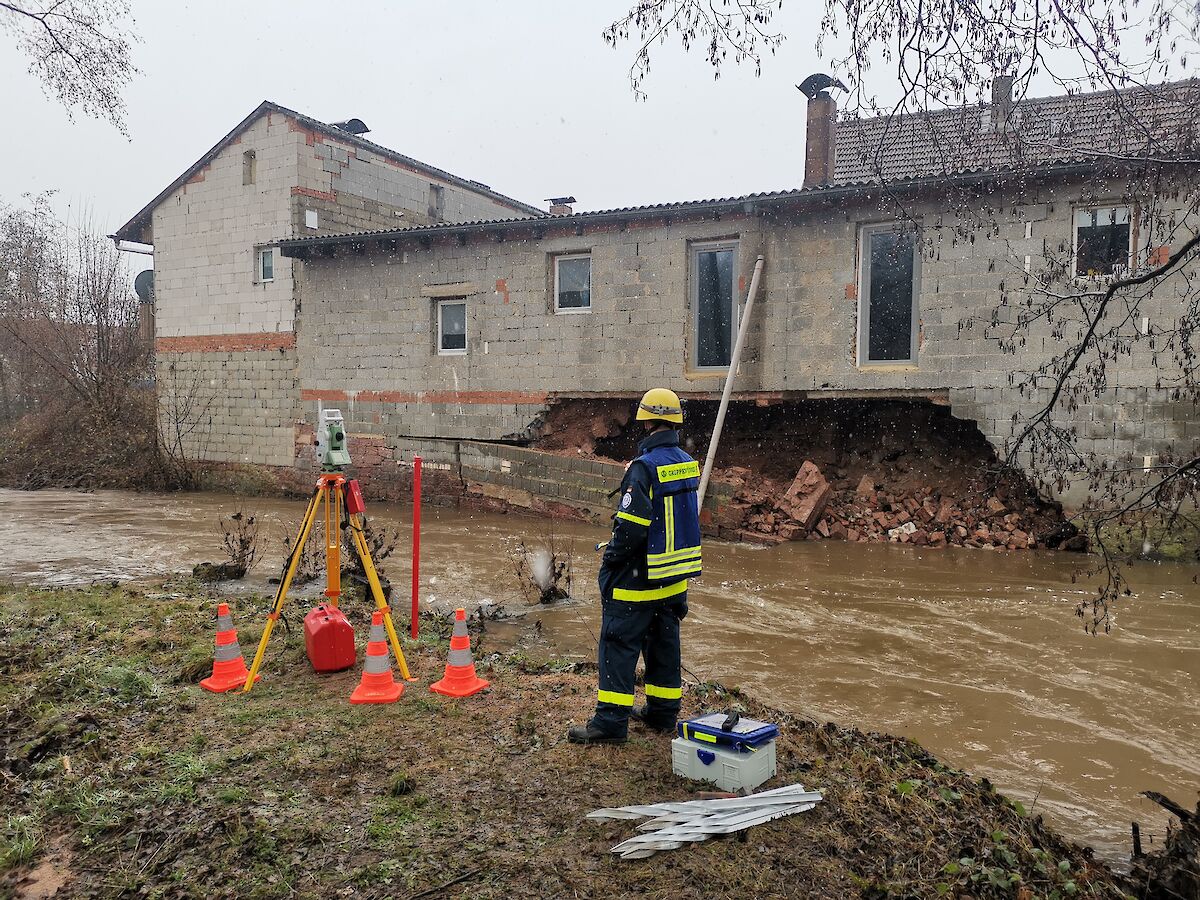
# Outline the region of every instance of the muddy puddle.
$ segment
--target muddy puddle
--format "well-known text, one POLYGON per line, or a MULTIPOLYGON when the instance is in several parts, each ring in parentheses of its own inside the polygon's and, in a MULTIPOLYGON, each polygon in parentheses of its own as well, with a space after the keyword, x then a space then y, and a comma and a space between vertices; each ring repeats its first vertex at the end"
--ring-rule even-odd
MULTIPOLYGON (((990 777, 1001 789, 1113 862, 1127 859, 1129 822, 1136 819, 1159 841, 1166 818, 1137 792, 1153 788, 1191 805, 1200 784, 1200 594, 1194 566, 1140 564, 1131 573, 1137 597, 1121 608, 1112 636, 1087 637, 1072 612, 1087 585, 1071 583, 1079 558, 1034 552, 1012 553, 821 542, 762 549, 714 542, 706 546, 704 579, 694 585, 684 636, 685 665, 694 675, 743 687, 768 702, 815 718, 910 736, 953 765, 990 777)), ((225 496, 0 491, 0 577, 64 585, 111 579, 128 580, 186 569, 199 560, 218 558, 217 516, 235 509, 239 501, 225 496)), ((424 600, 440 604, 520 603, 510 554, 519 540, 536 543, 550 527, 539 520, 427 509, 422 534, 424 600)), ((557 541, 574 546, 577 601, 529 613, 542 623, 540 640, 563 653, 592 656, 598 621, 593 543, 606 537, 602 529, 553 522, 557 541)), ((254 499, 243 506, 260 515, 271 544, 264 562, 247 578, 249 588, 265 590, 282 557, 282 533, 296 526, 302 503, 254 499)), ((407 543, 407 509, 377 505, 369 511, 400 526, 407 543)), ((410 577, 405 549, 387 568, 400 586, 410 577)), ((515 640, 527 630, 493 625, 489 641, 515 640)))

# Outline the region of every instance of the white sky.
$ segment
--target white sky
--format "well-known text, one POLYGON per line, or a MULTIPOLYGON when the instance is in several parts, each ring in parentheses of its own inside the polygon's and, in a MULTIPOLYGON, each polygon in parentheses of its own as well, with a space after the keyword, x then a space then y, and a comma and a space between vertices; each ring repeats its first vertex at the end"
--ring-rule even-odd
POLYGON ((628 8, 630 0, 468 0, 437 2, 235 0, 133 0, 135 27, 143 42, 133 52, 141 73, 127 89, 129 141, 108 124, 77 115, 72 123, 56 100, 46 97, 5 35, 0 44, 0 202, 18 202, 22 193, 58 190, 55 206, 62 214, 87 207, 98 226, 111 230, 122 224, 265 98, 328 122, 357 115, 368 123, 374 141, 538 206, 545 197, 574 194, 580 210, 734 195, 798 187, 802 181, 805 99, 793 86, 810 73, 824 70, 813 48, 821 3, 785 3, 776 26, 791 36, 756 80, 751 68, 729 66, 715 83, 700 47, 685 55, 673 37, 653 55, 647 102, 635 101, 626 76, 636 46, 608 47, 601 38, 603 28, 628 8))

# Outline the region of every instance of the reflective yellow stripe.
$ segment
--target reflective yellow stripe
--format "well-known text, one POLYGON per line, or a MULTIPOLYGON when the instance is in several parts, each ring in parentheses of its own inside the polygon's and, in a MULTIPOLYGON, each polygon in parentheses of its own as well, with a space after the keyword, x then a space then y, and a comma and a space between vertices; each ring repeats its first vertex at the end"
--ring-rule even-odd
POLYGON ((681 699, 682 692, 680 687, 662 687, 646 683, 645 688, 646 696, 664 699, 681 699))
POLYGON ((684 463, 670 464, 657 467, 658 482, 664 483, 691 478, 699 478, 701 473, 699 463, 695 460, 684 463))
POLYGON ((693 560, 665 567, 650 567, 647 572, 647 576, 652 579, 661 580, 668 577, 694 574, 702 571, 702 565, 700 560, 693 560))
POLYGON ((686 592, 687 588, 687 580, 686 579, 665 587, 643 590, 614 588, 613 595, 614 600, 633 601, 647 601, 668 598, 686 592))
POLYGON ((604 690, 598 690, 597 698, 599 702, 607 703, 620 706, 633 707, 635 700, 634 695, 604 690))
POLYGON ((699 546, 690 547, 676 550, 670 553, 652 554, 647 554, 647 562, 651 565, 662 565, 687 559, 700 558, 702 550, 699 546))
POLYGON ((671 553, 675 551, 674 540, 674 495, 669 495, 664 498, 665 527, 666 539, 666 552, 671 553))
POLYGON ((632 514, 621 511, 616 512, 617 518, 626 520, 645 527, 649 527, 652 522, 648 519, 636 516, 632 514))
POLYGON ((686 724, 684 726, 684 737, 687 739, 697 740, 715 744, 717 743, 717 739, 713 736, 695 731, 686 724))

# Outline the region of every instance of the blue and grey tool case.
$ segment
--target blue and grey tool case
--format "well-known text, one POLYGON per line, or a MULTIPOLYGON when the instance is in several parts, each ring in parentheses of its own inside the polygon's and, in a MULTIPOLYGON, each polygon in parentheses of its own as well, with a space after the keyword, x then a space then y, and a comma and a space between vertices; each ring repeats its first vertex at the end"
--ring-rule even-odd
POLYGON ((744 753, 751 753, 775 739, 779 733, 777 725, 741 717, 728 731, 721 728, 727 717, 725 713, 714 713, 678 723, 677 727, 679 737, 698 743, 728 748, 744 753))

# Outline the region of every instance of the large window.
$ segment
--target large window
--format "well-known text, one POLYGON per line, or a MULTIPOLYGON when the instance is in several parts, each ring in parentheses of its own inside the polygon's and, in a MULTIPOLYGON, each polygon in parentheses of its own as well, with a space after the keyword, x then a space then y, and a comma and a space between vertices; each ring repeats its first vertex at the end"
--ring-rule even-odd
POLYGON ((554 291, 556 312, 584 312, 591 310, 591 258, 589 254, 573 254, 554 257, 554 291))
POLYGON ((1076 275, 1088 277, 1113 275, 1129 265, 1131 239, 1129 207, 1102 207, 1104 208, 1076 209, 1074 222, 1076 275))
POLYGON ((461 355, 467 353, 466 318, 467 302, 463 299, 450 299, 437 302, 437 346, 439 355, 461 355))
POLYGON ((731 352, 734 341, 736 305, 734 299, 737 247, 736 241, 717 244, 696 245, 692 249, 692 270, 691 274, 693 319, 692 363, 697 368, 724 368, 730 365, 731 352))
POLYGON ((918 236, 913 230, 895 225, 865 226, 861 232, 859 299, 859 364, 916 363, 918 322, 917 302, 919 291, 918 236))

